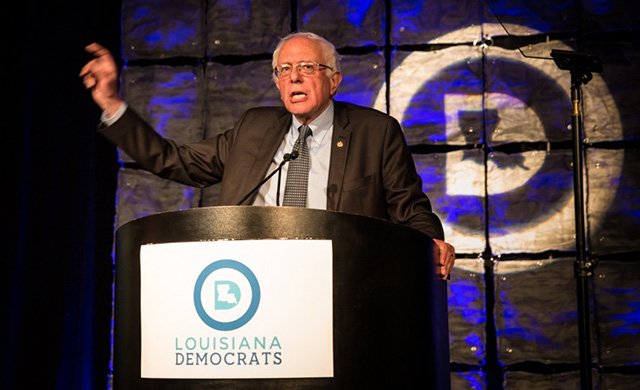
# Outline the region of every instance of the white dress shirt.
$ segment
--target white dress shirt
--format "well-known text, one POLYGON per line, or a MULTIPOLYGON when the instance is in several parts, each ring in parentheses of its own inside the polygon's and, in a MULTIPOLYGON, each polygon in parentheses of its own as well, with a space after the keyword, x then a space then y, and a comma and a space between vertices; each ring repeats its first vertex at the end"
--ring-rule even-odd
MULTIPOLYGON (((327 206, 327 190, 333 128, 334 110, 333 100, 326 110, 309 124, 312 134, 307 140, 309 147, 310 170, 309 176, 307 207, 326 210, 327 206)), ((292 125, 273 159, 267 175, 277 168, 284 158, 285 153, 290 153, 299 134, 298 128, 302 125, 293 115, 292 125)), ((277 173, 261 188, 253 205, 266 206, 275 206, 278 181, 277 173)), ((288 164, 284 164, 282 171, 280 189, 280 206, 283 200, 288 164)))

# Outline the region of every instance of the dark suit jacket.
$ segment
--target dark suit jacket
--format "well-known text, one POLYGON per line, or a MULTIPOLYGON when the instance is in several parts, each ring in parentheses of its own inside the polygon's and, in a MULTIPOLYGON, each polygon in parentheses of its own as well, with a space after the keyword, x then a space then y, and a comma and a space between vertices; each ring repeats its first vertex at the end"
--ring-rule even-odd
MULTIPOLYGON (((327 209, 331 210, 385 219, 420 230, 433 238, 443 239, 444 234, 439 218, 432 212, 429 200, 422 191, 422 182, 416 172, 413 160, 398 122, 393 118, 376 110, 347 103, 335 102, 335 113, 328 187, 327 209)), ((162 138, 130 108, 114 125, 99 129, 103 135, 118 146, 144 168, 164 178, 202 188, 222 181, 219 198, 219 205, 235 205, 266 176, 272 160, 292 122, 292 115, 283 107, 264 107, 248 110, 235 126, 221 135, 192 144, 178 146, 173 141, 162 138)))

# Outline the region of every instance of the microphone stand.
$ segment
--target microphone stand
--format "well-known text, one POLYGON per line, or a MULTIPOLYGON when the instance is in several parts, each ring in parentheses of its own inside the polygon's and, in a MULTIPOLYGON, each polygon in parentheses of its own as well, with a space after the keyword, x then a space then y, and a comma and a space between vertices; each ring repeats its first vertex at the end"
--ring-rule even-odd
MULTIPOLYGON (((276 206, 280 206, 280 194, 281 182, 281 178, 282 170, 280 169, 278 169, 278 179, 277 183, 276 200, 276 206)), ((282 165, 284 164, 284 160, 281 164, 282 165)), ((286 158, 287 156, 288 155, 283 156, 286 158)), ((296 153, 296 158, 297 156, 297 150, 296 153)), ((293 159, 295 158, 290 158, 293 159)))
MULTIPOLYGON (((275 173, 279 173, 278 190, 278 198, 279 198, 280 178, 280 173, 282 168, 286 163, 295 159, 299 156, 297 151, 293 151, 292 153, 286 153, 284 156, 282 161, 277 168, 273 171, 266 177, 237 203, 238 206, 242 205, 245 201, 261 188, 271 177, 275 175, 275 173)), ((277 205, 279 205, 279 199, 277 199, 277 205)))
POLYGON ((283 160, 277 170, 278 172, 278 179, 276 195, 276 206, 280 206, 280 194, 282 166, 287 162, 294 160, 298 157, 299 153, 298 150, 293 150, 290 154, 288 153, 284 155, 283 160))
MULTIPOLYGON (((572 121, 572 138, 574 202, 576 247, 576 261, 574 265, 574 273, 577 285, 577 296, 581 389, 589 390, 593 389, 592 380, 591 346, 589 303, 589 280, 594 274, 595 264, 587 258, 585 246, 586 239, 584 207, 583 160, 582 140, 583 136, 583 118, 581 110, 582 99, 581 86, 587 84, 592 78, 592 72, 600 73, 602 69, 601 59, 589 54, 580 52, 552 49, 551 56, 560 70, 570 70, 571 80, 571 99, 573 104, 572 121)), ((502 22, 493 11, 488 0, 484 2, 503 28, 507 35, 511 36, 502 22)), ((522 50, 518 47, 521 54, 526 58, 531 57, 524 54, 522 50)), ((547 59, 541 57, 534 58, 547 59)))
POLYGON ((551 55, 558 67, 563 70, 569 70, 571 75, 571 97, 573 105, 572 122, 573 168, 576 244, 577 257, 574 266, 574 270, 577 286, 580 364, 581 388, 585 390, 592 389, 591 341, 590 330, 589 301, 589 280, 593 275, 595 266, 593 262, 587 259, 585 244, 586 239, 585 226, 583 183, 583 151, 582 147, 583 131, 583 118, 581 110, 581 86, 587 84, 592 78, 592 72, 602 72, 602 66, 598 58, 588 54, 578 52, 558 50, 552 50, 551 55))

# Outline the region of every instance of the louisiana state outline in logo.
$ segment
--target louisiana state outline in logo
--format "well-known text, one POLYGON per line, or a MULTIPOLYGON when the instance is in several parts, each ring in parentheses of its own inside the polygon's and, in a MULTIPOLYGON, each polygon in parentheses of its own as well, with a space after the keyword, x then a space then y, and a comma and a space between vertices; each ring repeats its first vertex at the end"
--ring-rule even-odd
POLYGON ((256 276, 247 266, 236 260, 225 259, 213 262, 203 269, 196 281, 194 291, 194 303, 197 314, 204 323, 214 329, 222 331, 229 331, 237 329, 243 326, 251 320, 257 311, 260 301, 260 287, 256 276))

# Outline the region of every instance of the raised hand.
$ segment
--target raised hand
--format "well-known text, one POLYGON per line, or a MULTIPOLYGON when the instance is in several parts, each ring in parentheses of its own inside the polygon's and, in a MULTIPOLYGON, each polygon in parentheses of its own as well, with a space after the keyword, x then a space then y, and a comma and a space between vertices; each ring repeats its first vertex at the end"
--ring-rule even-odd
POLYGON ((92 54, 95 58, 87 63, 80 71, 80 76, 86 88, 91 90, 92 97, 96 104, 110 116, 116 112, 123 102, 120 98, 119 93, 119 89, 118 68, 114 59, 108 49, 96 43, 93 43, 85 47, 86 51, 92 54))

